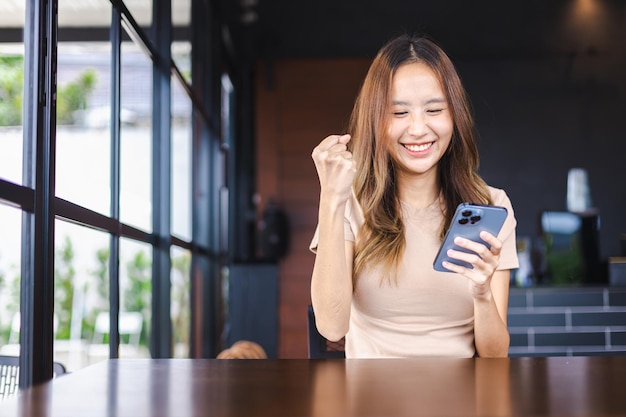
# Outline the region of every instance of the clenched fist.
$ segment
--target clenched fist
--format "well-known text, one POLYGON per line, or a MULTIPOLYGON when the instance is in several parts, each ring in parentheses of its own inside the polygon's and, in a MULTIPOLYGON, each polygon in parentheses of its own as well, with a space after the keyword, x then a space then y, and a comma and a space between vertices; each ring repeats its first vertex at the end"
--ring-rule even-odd
POLYGON ((352 157, 352 153, 347 149, 347 144, 352 137, 348 134, 342 135, 331 135, 327 137, 313 150, 312 155, 319 178, 321 190, 321 195, 332 199, 336 199, 336 202, 344 202, 349 199, 352 185, 355 173, 355 164, 352 157))

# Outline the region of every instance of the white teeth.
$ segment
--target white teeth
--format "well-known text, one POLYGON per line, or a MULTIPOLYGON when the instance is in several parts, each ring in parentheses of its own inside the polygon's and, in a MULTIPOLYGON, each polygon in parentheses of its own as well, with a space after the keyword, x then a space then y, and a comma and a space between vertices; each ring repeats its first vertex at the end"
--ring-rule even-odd
POLYGON ((411 145, 407 144, 403 145, 410 151, 415 152, 421 152, 426 150, 432 146, 432 142, 428 143, 420 145, 411 145))

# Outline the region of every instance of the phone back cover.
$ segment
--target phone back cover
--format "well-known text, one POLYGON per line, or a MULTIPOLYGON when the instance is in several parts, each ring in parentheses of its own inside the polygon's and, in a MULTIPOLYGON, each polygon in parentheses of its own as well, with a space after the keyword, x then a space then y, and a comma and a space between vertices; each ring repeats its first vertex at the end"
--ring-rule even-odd
POLYGON ((479 236, 481 231, 487 231, 496 236, 497 236, 506 218, 507 214, 506 208, 498 206, 479 205, 466 203, 461 203, 457 208, 451 224, 437 255, 434 264, 434 269, 438 271, 447 272, 451 272, 442 266, 443 261, 447 261, 470 268, 471 264, 447 257, 447 251, 450 249, 471 253, 471 252, 454 244, 454 238, 458 236, 464 237, 474 241, 486 244, 479 236), (480 216, 479 221, 472 218, 476 216, 480 216), (472 214, 467 215, 468 211, 472 214))

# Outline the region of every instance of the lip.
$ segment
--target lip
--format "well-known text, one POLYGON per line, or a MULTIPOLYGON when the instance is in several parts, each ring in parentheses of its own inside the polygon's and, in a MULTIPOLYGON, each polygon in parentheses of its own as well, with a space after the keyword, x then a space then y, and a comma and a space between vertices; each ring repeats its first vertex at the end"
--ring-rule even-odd
POLYGON ((401 143, 405 150, 411 155, 418 156, 422 156, 427 154, 433 149, 434 141, 428 141, 430 142, 412 143, 401 143))

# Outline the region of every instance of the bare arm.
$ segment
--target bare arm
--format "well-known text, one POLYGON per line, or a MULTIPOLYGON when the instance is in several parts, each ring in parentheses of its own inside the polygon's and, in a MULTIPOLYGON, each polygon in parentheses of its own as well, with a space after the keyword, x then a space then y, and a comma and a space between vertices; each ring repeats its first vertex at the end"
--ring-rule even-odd
POLYGON ((507 357, 510 341, 510 337, 507 326, 507 318, 510 270, 503 270, 495 272, 491 280, 491 291, 479 298, 474 297, 474 306, 475 322, 474 333, 477 352, 480 357, 507 357))
POLYGON ((510 270, 497 270, 502 242, 492 235, 483 231, 480 237, 488 243, 490 247, 461 238, 456 238, 454 243, 477 253, 473 254, 452 250, 448 252, 450 256, 471 263, 474 268, 469 268, 445 262, 444 266, 448 269, 463 275, 469 279, 470 290, 474 301, 474 333, 475 343, 478 355, 482 357, 507 357, 510 343, 510 337, 507 326, 507 316, 510 270))
POLYGON ((311 297, 318 330, 327 339, 335 341, 341 339, 348 332, 352 292, 352 267, 353 243, 344 240, 344 217, 346 205, 351 193, 354 170, 351 152, 347 151, 346 144, 351 138, 347 135, 332 135, 323 140, 312 153, 320 181, 320 196, 318 226, 318 242, 311 283, 311 297))
POLYGON ((326 243, 322 243, 321 239, 314 266, 311 284, 311 296, 318 330, 327 340, 337 341, 344 337, 349 328, 350 311, 352 298, 352 278, 351 274, 353 246, 351 242, 343 242, 343 234, 341 243, 337 245, 326 243), (329 250, 321 250, 324 246, 329 250))

